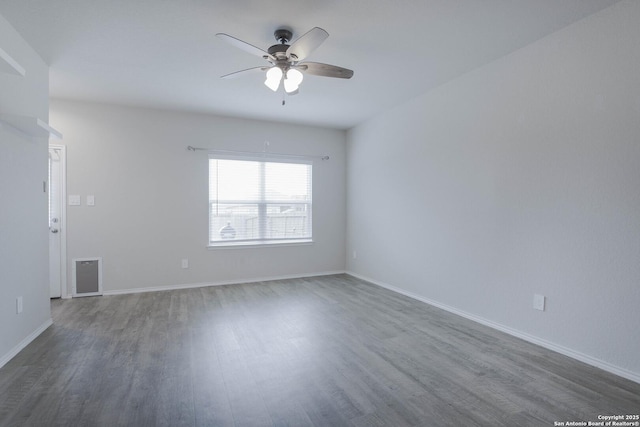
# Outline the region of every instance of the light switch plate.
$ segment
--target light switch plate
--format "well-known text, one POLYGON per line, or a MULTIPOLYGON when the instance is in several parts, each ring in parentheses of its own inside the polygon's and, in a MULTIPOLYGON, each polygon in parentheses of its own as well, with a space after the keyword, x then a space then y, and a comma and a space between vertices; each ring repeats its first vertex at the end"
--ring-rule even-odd
POLYGON ((80 206, 81 204, 81 199, 80 195, 69 195, 68 198, 68 202, 69 206, 80 206))
POLYGON ((87 206, 95 206, 95 196, 93 195, 88 195, 87 194, 86 199, 87 206))

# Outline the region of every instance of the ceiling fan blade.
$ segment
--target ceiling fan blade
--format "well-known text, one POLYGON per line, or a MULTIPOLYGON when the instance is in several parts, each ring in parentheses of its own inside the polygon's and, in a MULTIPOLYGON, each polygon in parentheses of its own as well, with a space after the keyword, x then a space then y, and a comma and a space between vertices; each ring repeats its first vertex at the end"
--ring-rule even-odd
POLYGON ((318 27, 314 27, 290 45, 286 53, 289 58, 295 56, 294 61, 300 61, 307 57, 309 54, 323 43, 329 35, 324 29, 318 27))
POLYGON ((238 71, 221 76, 222 79, 231 79, 242 76, 242 75, 249 74, 257 72, 262 72, 266 71, 269 67, 254 67, 252 68, 246 69, 238 71))
POLYGON ((338 78, 350 79, 353 75, 355 71, 337 66, 322 63, 310 62, 306 62, 295 67, 301 70, 308 74, 327 77, 338 78))
POLYGON ((262 49, 241 40, 227 34, 223 33, 217 33, 216 36, 222 40, 244 51, 254 55, 259 56, 266 59, 275 59, 267 52, 262 49))

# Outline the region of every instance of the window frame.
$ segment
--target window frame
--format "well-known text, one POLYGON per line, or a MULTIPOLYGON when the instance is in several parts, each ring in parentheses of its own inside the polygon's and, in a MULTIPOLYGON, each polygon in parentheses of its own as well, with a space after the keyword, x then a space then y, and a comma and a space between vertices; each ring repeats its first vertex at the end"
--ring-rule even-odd
POLYGON ((208 226, 207 249, 280 246, 301 245, 308 245, 314 243, 313 236, 313 160, 302 156, 292 156, 261 154, 238 154, 218 153, 214 151, 209 153, 207 166, 208 188, 208 226), (234 202, 258 205, 259 215, 263 215, 258 220, 260 237, 251 239, 212 240, 212 210, 215 202, 211 198, 211 160, 231 160, 264 163, 284 163, 306 165, 310 168, 309 173, 309 201, 280 200, 264 198, 265 190, 264 174, 258 184, 261 189, 260 193, 263 197, 259 200, 226 200, 226 202, 234 202), (265 232, 268 216, 266 207, 270 204, 277 204, 279 203, 308 205, 308 236, 301 237, 265 238, 265 232))

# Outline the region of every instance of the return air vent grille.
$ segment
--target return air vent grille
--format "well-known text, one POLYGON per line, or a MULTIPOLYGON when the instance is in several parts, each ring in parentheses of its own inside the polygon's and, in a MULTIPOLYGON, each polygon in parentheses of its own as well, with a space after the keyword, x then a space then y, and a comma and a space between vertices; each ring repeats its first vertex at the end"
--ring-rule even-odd
POLYGON ((73 295, 76 297, 102 295, 102 258, 78 258, 73 260, 73 295))

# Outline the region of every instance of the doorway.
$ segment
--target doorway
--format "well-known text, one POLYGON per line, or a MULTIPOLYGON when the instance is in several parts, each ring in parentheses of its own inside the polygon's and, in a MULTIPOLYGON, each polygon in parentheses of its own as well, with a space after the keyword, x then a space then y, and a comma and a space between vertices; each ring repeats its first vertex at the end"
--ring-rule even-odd
POLYGON ((50 298, 68 298, 67 285, 66 252, 66 207, 64 202, 66 198, 66 146, 50 144, 48 162, 49 166, 48 207, 49 229, 49 268, 50 298))

